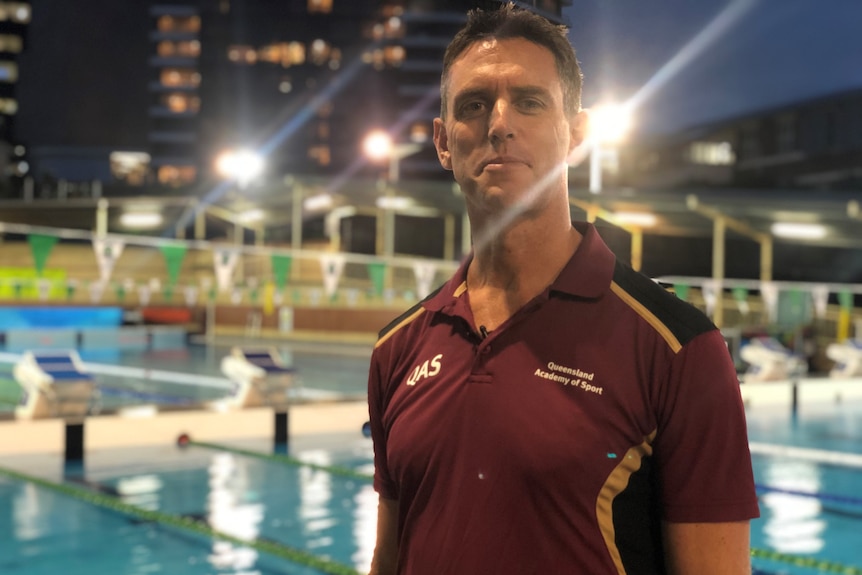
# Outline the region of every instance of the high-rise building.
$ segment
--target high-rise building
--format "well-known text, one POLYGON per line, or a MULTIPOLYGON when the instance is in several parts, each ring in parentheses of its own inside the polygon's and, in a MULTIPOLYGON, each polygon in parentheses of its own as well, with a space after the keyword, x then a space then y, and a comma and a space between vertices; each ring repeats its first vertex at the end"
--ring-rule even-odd
MULTIPOLYGON (((268 175, 301 174, 333 175, 356 166, 363 136, 374 127, 388 130, 397 141, 420 143, 426 150, 402 161, 403 177, 438 178, 442 176, 431 147, 431 121, 439 109, 439 77, 443 51, 471 7, 499 7, 500 1, 360 0, 200 0, 151 6, 150 154, 156 181, 166 185, 182 185, 215 179, 214 161, 223 151, 241 148, 257 149, 267 156, 268 175)), ((518 2, 559 21, 565 0, 518 2)))
POLYGON ((17 88, 18 78, 18 55, 24 50, 27 28, 31 18, 31 8, 29 2, 0 2, 0 173, 5 177, 11 175, 22 175, 26 173, 28 165, 19 159, 24 156, 23 150, 10 141, 13 137, 12 132, 15 117, 18 110, 17 88))

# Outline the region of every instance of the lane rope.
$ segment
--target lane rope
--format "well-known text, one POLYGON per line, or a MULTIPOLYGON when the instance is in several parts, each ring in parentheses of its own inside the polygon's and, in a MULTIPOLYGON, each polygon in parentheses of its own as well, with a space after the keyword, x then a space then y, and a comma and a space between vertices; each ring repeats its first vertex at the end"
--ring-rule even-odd
POLYGON ((110 496, 67 484, 54 482, 6 468, 0 467, 0 474, 50 490, 110 511, 180 529, 200 535, 233 543, 240 546, 250 547, 258 551, 284 559, 300 565, 313 568, 330 575, 362 575, 356 569, 333 560, 314 555, 306 551, 273 541, 256 539, 247 540, 217 530, 205 523, 194 518, 174 515, 163 512, 144 509, 124 502, 110 496))
POLYGON ((846 565, 836 562, 809 557, 795 555, 762 549, 751 548, 751 557, 769 560, 817 570, 822 573, 823 572, 837 573, 843 575, 862 575, 862 568, 846 565))
MULTIPOLYGON (((303 461, 294 457, 278 454, 272 454, 212 443, 193 441, 189 440, 188 445, 229 452, 265 460, 310 468, 356 479, 373 480, 373 475, 361 473, 351 469, 337 466, 320 465, 303 461)), ((862 575, 862 568, 845 565, 836 562, 808 557, 782 553, 766 549, 752 548, 751 553, 752 557, 805 567, 809 567, 826 572, 832 572, 844 575, 862 575)), ((764 575, 768 572, 762 570, 758 572, 764 575)))
POLYGON ((782 457, 804 460, 844 467, 862 468, 862 454, 807 448, 803 448, 784 445, 754 442, 750 442, 749 446, 751 454, 782 457))
POLYGON ((315 470, 327 472, 337 476, 366 481, 373 481, 373 475, 367 473, 363 473, 347 467, 331 465, 323 465, 305 461, 295 457, 283 454, 273 454, 255 451, 232 446, 192 440, 188 440, 187 445, 232 453, 299 467, 304 467, 315 470))
POLYGON ((862 498, 824 493, 812 492, 780 488, 759 484, 755 484, 756 490, 813 498, 826 501, 830 501, 855 505, 862 505, 862 498))

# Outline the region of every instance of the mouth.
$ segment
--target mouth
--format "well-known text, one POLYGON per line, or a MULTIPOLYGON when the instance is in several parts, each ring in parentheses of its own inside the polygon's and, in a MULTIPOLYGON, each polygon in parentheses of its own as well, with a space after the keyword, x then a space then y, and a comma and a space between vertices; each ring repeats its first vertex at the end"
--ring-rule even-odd
POLYGON ((499 156, 490 159, 482 163, 482 171, 489 170, 493 171, 516 166, 528 166, 527 162, 520 158, 513 156, 499 156))

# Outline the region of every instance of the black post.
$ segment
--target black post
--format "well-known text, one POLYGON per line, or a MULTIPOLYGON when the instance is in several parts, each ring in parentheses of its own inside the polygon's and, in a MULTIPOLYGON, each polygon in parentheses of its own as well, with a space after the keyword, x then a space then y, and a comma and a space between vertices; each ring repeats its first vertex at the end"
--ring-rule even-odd
POLYGON ((74 423, 66 422, 65 427, 65 462, 79 462, 84 460, 84 425, 83 421, 79 423, 74 423))
POLYGON ((793 379, 792 386, 792 416, 795 418, 798 414, 798 381, 793 379))
POLYGON ((288 411, 275 411, 275 436, 274 440, 276 445, 288 443, 288 411))

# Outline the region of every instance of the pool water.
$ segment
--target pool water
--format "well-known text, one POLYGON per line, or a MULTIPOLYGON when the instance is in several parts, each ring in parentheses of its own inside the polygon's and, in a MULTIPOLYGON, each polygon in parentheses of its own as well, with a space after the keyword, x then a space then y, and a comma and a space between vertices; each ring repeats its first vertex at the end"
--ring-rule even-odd
MULTIPOLYGON (((123 454, 105 454, 94 470, 66 466, 64 480, 75 485, 85 482, 87 488, 141 508, 194 518, 221 532, 240 538, 276 542, 364 571, 369 567, 374 543, 377 497, 369 482, 337 476, 326 472, 195 447, 183 449, 175 447, 142 451, 138 464, 123 460, 123 454)), ((0 533, 13 534, 0 539, 0 573, 31 575, 114 573, 131 574, 295 574, 310 575, 322 572, 245 546, 223 542, 173 527, 112 512, 80 500, 0 475, 0 510, 7 506, 10 513, 0 512, 0 533)), ((326 449, 297 447, 292 454, 318 464, 339 463, 369 474, 370 440, 360 437, 353 441, 341 438, 326 449)))
MULTIPOLYGON (((63 466, 57 462, 19 460, 17 467, 76 484, 142 508, 205 521, 215 529, 245 540, 274 542, 367 572, 375 538, 377 497, 367 479, 349 478, 318 470, 201 447, 164 446, 125 452, 99 452, 87 457, 86 466, 63 466)), ((785 409, 759 408, 748 413, 750 441, 840 452, 847 461, 834 463, 754 453, 753 461, 762 514, 751 526, 754 573, 798 575, 832 572, 862 573, 862 469, 858 457, 862 452, 862 403, 807 406, 794 416, 785 409), (814 566, 796 565, 792 557, 814 558, 814 566)), ((0 573, 18 575, 118 573, 127 574, 316 574, 322 572, 240 544, 217 541, 179 528, 122 515, 0 474, 0 533, 13 535, 0 537, 0 573)), ((315 464, 344 466, 367 475, 372 472, 372 445, 358 433, 349 435, 301 436, 291 441, 290 454, 315 464)), ((264 440, 233 444, 264 453, 272 453, 272 445, 264 440)))

